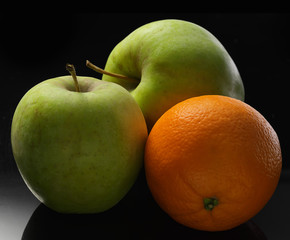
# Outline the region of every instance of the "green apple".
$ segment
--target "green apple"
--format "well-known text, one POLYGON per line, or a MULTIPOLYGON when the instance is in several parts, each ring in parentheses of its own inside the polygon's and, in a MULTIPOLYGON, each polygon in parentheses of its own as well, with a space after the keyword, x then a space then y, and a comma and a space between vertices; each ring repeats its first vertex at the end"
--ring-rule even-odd
POLYGON ((11 137, 13 154, 20 172, 25 182, 34 195, 42 202, 55 211, 67 213, 95 213, 105 211, 119 202, 129 190, 135 181, 143 162, 144 147, 147 137, 147 127, 141 109, 127 90, 117 84, 107 82, 88 77, 77 77, 79 88, 74 83, 71 76, 63 76, 44 81, 35 86, 26 93, 19 103, 15 111, 12 122, 11 137))
POLYGON ((108 72, 120 74, 129 78, 118 78, 107 75, 103 75, 103 80, 117 83, 129 90, 141 108, 150 129, 156 121, 164 112, 177 103, 191 97, 207 94, 215 94, 224 95, 239 99, 244 101, 244 87, 238 69, 230 56, 221 43, 209 32, 205 29, 193 23, 181 20, 160 20, 142 26, 134 31, 119 43, 112 51, 106 63, 105 70, 108 72))

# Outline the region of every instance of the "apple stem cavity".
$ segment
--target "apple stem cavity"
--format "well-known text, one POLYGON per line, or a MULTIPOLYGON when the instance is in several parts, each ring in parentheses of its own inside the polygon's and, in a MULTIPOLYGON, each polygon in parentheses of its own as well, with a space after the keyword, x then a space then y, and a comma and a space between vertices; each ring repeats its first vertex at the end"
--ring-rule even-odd
POLYGON ((98 67, 90 62, 91 61, 86 60, 86 66, 91 69, 99 73, 107 75, 118 78, 131 81, 133 82, 140 81, 134 78, 128 77, 124 75, 120 74, 112 73, 105 70, 99 67, 98 67))
POLYGON ((76 92, 80 92, 80 88, 78 82, 76 73, 75 68, 73 64, 66 64, 66 69, 71 75, 74 81, 76 92))

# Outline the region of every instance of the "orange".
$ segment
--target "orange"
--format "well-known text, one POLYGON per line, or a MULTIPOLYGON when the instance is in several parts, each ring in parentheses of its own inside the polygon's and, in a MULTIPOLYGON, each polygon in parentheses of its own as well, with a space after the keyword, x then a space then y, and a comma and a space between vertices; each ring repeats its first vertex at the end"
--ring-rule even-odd
POLYGON ((212 95, 208 95, 188 99, 172 107, 158 120, 151 131, 146 144, 145 157, 145 167, 147 183, 155 200, 164 211, 176 221, 186 226, 200 230, 213 231, 228 230, 245 222, 258 213, 266 204, 273 194, 278 183, 282 165, 282 161, 280 145, 277 135, 267 120, 256 110, 244 102, 229 97, 212 95))

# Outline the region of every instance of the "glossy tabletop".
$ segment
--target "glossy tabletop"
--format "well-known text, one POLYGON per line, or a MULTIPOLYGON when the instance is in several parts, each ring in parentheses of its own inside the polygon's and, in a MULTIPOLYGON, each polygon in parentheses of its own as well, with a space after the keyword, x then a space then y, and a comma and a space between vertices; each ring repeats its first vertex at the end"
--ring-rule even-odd
POLYGON ((17 240, 21 239, 25 240, 44 239, 99 239, 99 237, 106 237, 102 239, 159 239, 163 238, 176 239, 243 239, 252 240, 264 239, 273 240, 289 240, 290 212, 289 202, 290 196, 290 172, 284 171, 281 176, 279 184, 275 193, 264 209, 255 216, 254 218, 238 227, 228 231, 222 232, 204 232, 191 229, 183 226, 175 222, 161 210, 152 198, 145 181, 144 174, 141 173, 139 178, 131 190, 121 202, 111 209, 103 213, 87 215, 79 215, 63 214, 57 213, 49 209, 38 201, 32 194, 26 186, 18 172, 8 173, 1 173, 0 178, 0 239, 7 240, 17 240))

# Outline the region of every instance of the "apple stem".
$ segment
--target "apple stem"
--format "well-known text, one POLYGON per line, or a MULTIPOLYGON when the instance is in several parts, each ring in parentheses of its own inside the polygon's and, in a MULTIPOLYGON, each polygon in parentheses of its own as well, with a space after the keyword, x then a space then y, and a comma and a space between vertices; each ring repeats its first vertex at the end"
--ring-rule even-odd
POLYGON ((76 92, 80 92, 80 88, 78 82, 76 72, 73 64, 66 64, 66 69, 71 75, 74 81, 76 92))
POLYGON ((65 65, 67 72, 68 70, 71 75, 73 79, 75 84, 76 92, 80 92, 81 91, 80 88, 79 83, 77 77, 76 71, 74 65, 72 64, 67 63, 66 66, 65 65))
POLYGON ((124 75, 120 74, 112 73, 105 70, 99 67, 98 67, 90 62, 89 60, 86 60, 86 66, 99 73, 107 75, 118 78, 127 80, 135 82, 138 81, 137 79, 128 77, 124 75))

